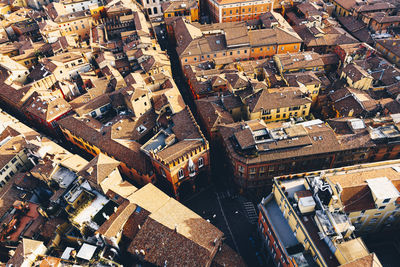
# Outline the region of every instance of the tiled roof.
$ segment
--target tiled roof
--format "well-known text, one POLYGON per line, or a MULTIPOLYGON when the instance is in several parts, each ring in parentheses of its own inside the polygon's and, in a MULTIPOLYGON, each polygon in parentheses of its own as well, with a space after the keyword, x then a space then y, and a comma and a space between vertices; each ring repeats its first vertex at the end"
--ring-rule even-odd
POLYGON ((292 90, 286 90, 284 89, 279 92, 271 92, 271 93, 267 90, 263 90, 249 97, 245 100, 250 112, 258 112, 261 110, 267 110, 281 108, 286 107, 290 107, 299 106, 311 103, 311 100, 308 98, 303 96, 303 94, 300 90, 296 89, 292 90))

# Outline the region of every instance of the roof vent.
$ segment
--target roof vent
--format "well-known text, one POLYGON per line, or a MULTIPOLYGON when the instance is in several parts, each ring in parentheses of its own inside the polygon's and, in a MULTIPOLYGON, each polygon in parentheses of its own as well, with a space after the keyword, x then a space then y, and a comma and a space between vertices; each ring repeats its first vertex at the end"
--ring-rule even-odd
POLYGON ((87 172, 90 176, 92 174, 94 169, 93 168, 92 166, 87 169, 87 172))

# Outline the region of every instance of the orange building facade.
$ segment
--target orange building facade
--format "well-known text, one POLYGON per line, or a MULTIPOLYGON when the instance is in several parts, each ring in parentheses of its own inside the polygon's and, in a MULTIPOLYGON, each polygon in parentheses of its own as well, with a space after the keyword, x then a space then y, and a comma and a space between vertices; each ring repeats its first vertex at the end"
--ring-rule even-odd
POLYGON ((273 1, 267 0, 251 1, 229 0, 207 0, 208 7, 211 15, 214 21, 219 23, 223 22, 238 21, 243 21, 255 19, 259 18, 260 14, 271 11, 273 6, 273 1))

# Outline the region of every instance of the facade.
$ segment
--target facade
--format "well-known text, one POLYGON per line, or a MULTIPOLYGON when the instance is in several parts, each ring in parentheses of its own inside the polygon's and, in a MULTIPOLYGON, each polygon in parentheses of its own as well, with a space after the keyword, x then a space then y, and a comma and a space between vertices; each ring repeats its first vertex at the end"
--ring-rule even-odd
POLYGON ((248 1, 237 1, 215 0, 207 0, 207 7, 210 12, 212 19, 216 22, 220 23, 224 22, 239 21, 244 21, 248 20, 259 19, 261 14, 267 12, 272 11, 273 7, 273 1, 268 0, 248 1))
POLYGON ((341 79, 345 79, 348 86, 355 89, 364 90, 369 90, 372 86, 373 81, 373 77, 366 71, 356 64, 352 63, 348 64, 347 64, 343 67, 342 72, 340 77, 341 79))
POLYGON ((400 52, 399 45, 400 39, 396 38, 392 39, 378 40, 376 44, 376 49, 384 55, 388 60, 389 61, 399 67, 400 67, 400 52))
POLYGON ((312 101, 297 88, 285 88, 284 90, 278 89, 272 89, 262 90, 255 94, 245 99, 247 111, 247 119, 252 120, 261 119, 267 122, 277 121, 303 117, 307 117, 309 115, 312 101))
POLYGON ((259 28, 249 29, 244 21, 235 22, 219 23, 209 25, 191 24, 181 19, 172 22, 178 54, 182 66, 200 63, 212 60, 216 61, 228 61, 232 62, 253 59, 259 59, 268 58, 276 54, 283 54, 299 52, 303 40, 287 25, 282 23, 280 27, 265 28, 261 24, 259 28))
POLYGON ((15 136, 9 135, 2 139, 1 142, 0 153, 2 153, 2 159, 0 169, 0 184, 2 188, 13 176, 21 171, 24 171, 28 169, 32 166, 32 162, 29 160, 28 153, 27 144, 24 139, 20 136, 15 136))
POLYGON ((322 122, 317 120, 293 125, 291 122, 265 125, 263 121, 255 121, 241 123, 237 123, 219 126, 219 134, 226 154, 229 167, 233 174, 234 181, 242 192, 257 195, 267 192, 271 185, 271 179, 279 173, 288 173, 299 172, 296 170, 310 170, 319 168, 319 166, 325 166, 328 168, 334 164, 335 160, 335 154, 342 150, 333 130, 322 122), (323 145, 329 142, 329 146, 323 145))
POLYGON ((333 113, 335 117, 361 117, 366 118, 374 116, 379 112, 380 108, 379 103, 368 95, 365 91, 354 89, 346 87, 347 88, 342 88, 328 94, 328 96, 333 113))
MULTIPOLYGON (((327 63, 324 59, 328 56, 334 58, 337 56, 334 54, 330 54, 322 55, 315 52, 310 51, 308 52, 291 53, 275 55, 274 60, 281 75, 285 73, 297 72, 302 71, 309 71, 320 72, 328 68, 330 64, 325 64, 327 63)), ((328 62, 329 63, 333 62, 328 62)))
POLYGON ((195 1, 191 0, 193 1, 168 1, 163 3, 161 7, 162 7, 162 13, 167 24, 168 24, 167 20, 177 17, 185 17, 188 21, 193 22, 199 21, 199 1, 195 1))
POLYGON ((60 31, 62 35, 73 35, 82 40, 89 40, 90 36, 89 35, 93 20, 91 14, 89 6, 95 3, 91 3, 89 2, 98 2, 94 0, 91 1, 72 1, 64 5, 61 3, 54 2, 49 4, 50 5, 45 6, 45 10, 48 16, 53 22, 57 24, 60 31))
POLYGON ((321 89, 322 81, 316 76, 314 72, 310 71, 305 71, 307 72, 298 72, 285 74, 284 73, 283 78, 287 86, 292 87, 298 87, 299 90, 301 90, 302 94, 306 95, 312 99, 313 104, 315 104, 317 100, 317 98, 321 89))
POLYGON ((61 119, 66 116, 72 112, 72 107, 64 98, 51 96, 48 97, 38 96, 35 93, 31 98, 27 100, 26 106, 24 108, 24 113, 27 118, 31 121, 35 122, 37 126, 41 127, 42 129, 51 133, 56 133, 58 129, 58 125, 57 121, 61 119))
POLYGON ((241 191, 253 196, 267 192, 271 185, 272 178, 279 175, 316 170, 322 166, 327 168, 347 166, 359 163, 372 162, 382 160, 395 159, 399 154, 400 148, 396 143, 399 133, 395 126, 396 114, 389 117, 381 117, 382 124, 375 124, 373 119, 338 118, 329 120, 325 123, 319 120, 308 121, 299 123, 289 122, 276 122, 272 124, 266 124, 262 121, 258 120, 220 125, 218 135, 226 152, 226 160, 232 174, 234 182, 241 191))
POLYGON ((150 18, 159 17, 160 17, 163 15, 162 8, 162 0, 144 0, 142 1, 143 9, 144 7, 147 11, 147 15, 148 14, 150 18))
POLYGON ((210 169, 209 143, 203 135, 192 114, 188 107, 180 112, 173 115, 170 127, 160 131, 146 143, 140 149, 150 157, 153 167, 161 178, 166 180, 170 185, 175 195, 178 199, 185 193, 184 190, 191 192, 196 190, 197 186, 203 185, 209 182, 208 176, 210 169))

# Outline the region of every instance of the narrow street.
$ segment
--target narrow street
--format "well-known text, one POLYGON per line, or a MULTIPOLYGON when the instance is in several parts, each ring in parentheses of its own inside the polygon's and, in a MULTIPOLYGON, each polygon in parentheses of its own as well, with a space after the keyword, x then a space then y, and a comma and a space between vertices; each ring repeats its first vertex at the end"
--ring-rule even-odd
MULTIPOLYGON (((223 160, 223 152, 210 143, 211 164, 212 176, 212 184, 207 188, 202 191, 197 193, 182 203, 203 217, 208 220, 222 231, 225 235, 226 243, 243 257, 248 266, 256 267, 267 266, 266 260, 261 256, 257 230, 257 218, 254 217, 254 213, 250 215, 245 206, 251 202, 239 195, 233 185, 233 180, 229 177, 230 173, 226 169, 226 165, 223 160)), ((165 28, 159 28, 157 31, 158 35, 158 39, 162 49, 166 49, 170 58, 173 77, 178 88, 185 102, 190 108, 195 118, 197 113, 195 107, 186 79, 182 71, 178 56, 174 46, 168 42, 165 28)), ((255 216, 259 216, 256 208, 254 208, 255 216)))

